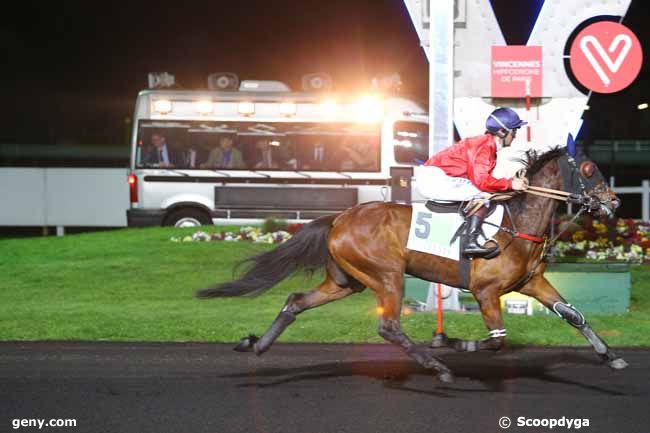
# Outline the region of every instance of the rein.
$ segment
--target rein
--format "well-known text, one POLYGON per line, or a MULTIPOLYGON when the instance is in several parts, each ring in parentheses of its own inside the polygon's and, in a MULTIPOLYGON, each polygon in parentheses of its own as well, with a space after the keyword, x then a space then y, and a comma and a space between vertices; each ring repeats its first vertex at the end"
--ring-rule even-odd
MULTIPOLYGON (((573 217, 566 226, 567 228, 586 211, 591 211, 599 208, 603 205, 597 198, 587 194, 586 186, 580 177, 578 178, 581 194, 571 193, 564 191, 535 186, 528 186, 523 192, 530 194, 565 202, 580 205, 580 209, 573 217)), ((519 233, 516 229, 509 207, 506 202, 505 207, 514 230, 499 226, 499 229, 514 236, 504 249, 508 247, 515 237, 532 241, 538 243, 543 243, 540 253, 530 271, 517 280, 507 291, 514 291, 519 289, 529 282, 533 277, 537 269, 541 264, 545 256, 557 240, 567 229, 561 230, 550 239, 546 236, 542 237, 535 236, 519 233)), ((501 196, 496 199, 505 200, 504 196, 514 196, 517 192, 509 193, 493 194, 493 196, 501 196)), ((574 171, 578 171, 574 158, 569 155, 568 161, 574 171)), ((471 210, 476 211, 478 208, 471 210)))
MULTIPOLYGON (((535 186, 528 186, 524 192, 530 194, 553 199, 560 201, 581 205, 580 209, 569 222, 572 223, 587 209, 596 209, 601 206, 599 201, 595 198, 585 195, 576 194, 560 190, 553 189, 535 186)), ((510 229, 487 222, 484 223, 497 227, 507 233, 514 237, 538 243, 544 243, 550 247, 559 237, 565 230, 561 231, 549 240, 546 236, 540 237, 519 232, 516 228, 508 206, 504 206, 507 210, 513 229, 510 229)), ((474 212, 487 201, 492 200, 500 201, 510 199, 515 193, 502 193, 498 194, 494 194, 478 204, 472 211, 474 212)))
MULTIPOLYGON (((560 231, 551 238, 545 237, 540 237, 519 233, 516 229, 514 230, 498 226, 501 230, 512 235, 512 236, 528 240, 538 243, 543 243, 543 246, 538 257, 528 273, 524 275, 511 286, 508 291, 518 290, 530 281, 533 277, 537 269, 541 264, 545 256, 557 240, 566 230, 566 229, 560 231)), ((529 186, 524 192, 531 194, 545 197, 567 202, 581 204, 581 208, 572 218, 566 226, 567 228, 574 222, 587 210, 592 208, 594 200, 588 196, 582 197, 578 195, 559 190, 555 190, 541 187, 529 186)), ((506 202, 505 207, 508 211, 508 216, 514 229, 514 221, 506 202)), ((505 247, 510 245, 511 241, 505 247)))
MULTIPOLYGON (((577 203, 583 204, 583 200, 578 195, 563 191, 541 187, 533 186, 529 186, 524 192, 531 194, 566 202, 577 203)), ((513 227, 512 229, 491 223, 487 221, 485 223, 501 230, 509 234, 514 238, 518 238, 538 243, 544 243, 549 244, 547 236, 537 236, 519 232, 516 227, 509 208, 506 203, 507 213, 513 227)), ((470 210, 469 215, 475 212, 488 201, 503 201, 511 198, 517 193, 495 193, 483 200, 481 200, 470 210)), ((562 232, 550 240, 551 245, 562 232)), ((583 206, 574 219, 578 217, 582 212, 584 208, 583 206)))

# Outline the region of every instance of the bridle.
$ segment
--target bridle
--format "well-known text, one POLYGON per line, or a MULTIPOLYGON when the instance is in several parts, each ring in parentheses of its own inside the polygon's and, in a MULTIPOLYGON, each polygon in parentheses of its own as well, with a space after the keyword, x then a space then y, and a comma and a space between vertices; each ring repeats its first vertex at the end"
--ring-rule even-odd
MULTIPOLYGON (((610 217, 613 213, 606 204, 612 202, 612 200, 602 200, 597 197, 597 193, 603 190, 597 190, 598 186, 595 187, 591 194, 588 193, 575 159, 569 154, 567 154, 569 165, 572 170, 572 175, 577 175, 580 193, 574 193, 542 187, 530 186, 525 190, 516 194, 525 193, 544 197, 573 204, 578 204, 580 208, 565 227, 567 227, 560 231, 550 238, 545 235, 540 237, 519 232, 516 227, 514 220, 507 202, 504 205, 508 217, 512 225, 512 229, 505 227, 492 224, 486 221, 485 223, 496 227, 512 236, 510 240, 503 249, 508 248, 515 238, 519 238, 543 245, 539 254, 529 272, 519 279, 510 287, 508 291, 517 290, 526 284, 533 276, 545 257, 558 239, 583 213, 601 209, 610 217)), ((514 196, 515 192, 510 195, 514 196)))

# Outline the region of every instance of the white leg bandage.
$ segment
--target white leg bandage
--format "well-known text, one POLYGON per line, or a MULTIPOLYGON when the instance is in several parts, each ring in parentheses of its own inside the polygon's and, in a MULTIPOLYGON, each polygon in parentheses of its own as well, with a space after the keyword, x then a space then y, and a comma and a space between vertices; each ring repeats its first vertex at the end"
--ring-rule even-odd
POLYGON ((495 338, 504 337, 507 335, 506 330, 507 329, 497 329, 489 331, 489 335, 491 338, 495 338))

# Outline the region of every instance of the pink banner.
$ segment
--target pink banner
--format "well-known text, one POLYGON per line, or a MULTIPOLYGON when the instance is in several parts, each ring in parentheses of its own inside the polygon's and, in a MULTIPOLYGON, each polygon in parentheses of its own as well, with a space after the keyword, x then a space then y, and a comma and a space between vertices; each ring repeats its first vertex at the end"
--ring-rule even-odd
POLYGON ((491 56, 492 97, 542 97, 542 46, 492 46, 491 56))

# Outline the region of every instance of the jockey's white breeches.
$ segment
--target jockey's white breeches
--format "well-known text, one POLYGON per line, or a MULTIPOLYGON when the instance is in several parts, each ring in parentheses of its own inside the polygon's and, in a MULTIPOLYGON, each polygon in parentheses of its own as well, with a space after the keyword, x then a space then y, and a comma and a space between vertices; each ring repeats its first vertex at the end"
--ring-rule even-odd
POLYGON ((482 196, 486 194, 474 186, 469 179, 449 176, 441 169, 435 166, 416 166, 414 169, 414 175, 418 191, 425 197, 429 199, 448 201, 466 201, 478 196, 482 196))

